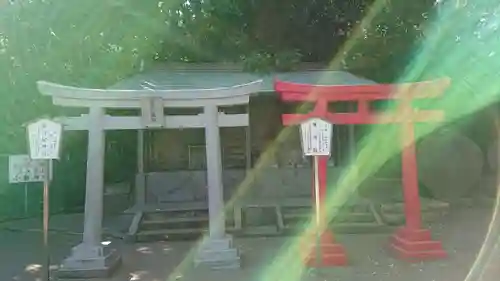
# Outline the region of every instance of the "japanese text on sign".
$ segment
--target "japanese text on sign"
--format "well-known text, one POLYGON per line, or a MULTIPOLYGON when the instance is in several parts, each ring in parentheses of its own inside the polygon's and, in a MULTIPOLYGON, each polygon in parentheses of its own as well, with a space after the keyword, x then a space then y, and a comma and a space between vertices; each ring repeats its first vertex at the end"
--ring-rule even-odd
POLYGON ((164 126, 164 111, 163 102, 161 98, 146 98, 141 100, 142 121, 142 125, 146 128, 160 128, 164 126))
POLYGON ((301 124, 300 130, 301 128, 301 139, 303 154, 307 156, 311 156, 330 155, 331 151, 332 124, 329 123, 321 119, 311 119, 301 124))
POLYGON ((62 125, 57 123, 50 120, 40 120, 33 123, 28 126, 28 131, 29 145, 30 155, 31 159, 58 159, 59 157, 60 144, 62 131, 62 125))
POLYGON ((46 169, 47 167, 45 161, 36 160, 32 160, 29 155, 10 155, 9 158, 9 183, 22 183, 39 182, 43 182, 45 178, 46 174, 46 169))

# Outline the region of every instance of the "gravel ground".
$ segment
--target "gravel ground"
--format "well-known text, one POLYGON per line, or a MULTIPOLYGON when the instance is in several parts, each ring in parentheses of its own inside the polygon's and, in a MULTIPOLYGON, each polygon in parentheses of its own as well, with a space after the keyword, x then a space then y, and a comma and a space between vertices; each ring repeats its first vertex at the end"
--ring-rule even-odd
MULTIPOLYGON (((121 249, 125 262, 110 281, 152 281, 175 280, 198 281, 295 280, 382 281, 441 281, 464 280, 473 267, 473 280, 496 281, 500 272, 500 252, 497 248, 497 240, 498 234, 494 234, 495 239, 485 247, 491 251, 473 266, 489 227, 492 211, 488 208, 462 208, 453 210, 439 222, 430 225, 434 238, 442 241, 449 254, 449 259, 432 262, 412 264, 396 260, 387 252, 388 234, 343 235, 336 238, 346 247, 350 262, 349 267, 324 269, 318 272, 306 271, 301 274, 297 273, 297 266, 280 261, 293 237, 236 239, 236 243, 242 251, 244 266, 242 270, 214 271, 192 268, 187 256, 194 244, 186 242, 168 242, 126 245, 117 240, 115 245, 121 249)), ((42 260, 41 234, 39 230, 40 224, 35 220, 25 220, 5 224, 0 226, 20 229, 24 231, 0 230, 0 281, 15 280, 19 281, 38 280, 40 264, 42 260)), ((77 233, 70 234, 52 233, 51 238, 52 259, 56 265, 81 238, 76 234, 81 231, 82 215, 66 215, 54 217, 51 225, 55 228, 65 228, 77 233)), ((110 228, 123 228, 125 224, 121 221, 107 219, 106 225, 110 228)), ((494 223, 492 229, 494 233, 500 227, 494 223)), ((297 260, 295 254, 290 260, 297 260)))

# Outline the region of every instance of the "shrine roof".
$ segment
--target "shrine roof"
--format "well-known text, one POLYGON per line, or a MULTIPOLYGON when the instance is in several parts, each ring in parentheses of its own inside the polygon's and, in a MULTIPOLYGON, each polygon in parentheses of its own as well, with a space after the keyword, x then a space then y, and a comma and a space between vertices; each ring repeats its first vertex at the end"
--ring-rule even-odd
POLYGON ((348 72, 333 70, 303 70, 291 72, 280 72, 265 74, 256 74, 245 72, 238 70, 216 69, 175 69, 159 68, 154 70, 138 74, 127 79, 123 80, 111 87, 111 89, 130 90, 141 90, 148 88, 158 90, 199 89, 204 89, 224 87, 228 87, 243 84, 262 79, 261 92, 274 92, 273 80, 278 79, 284 81, 307 84, 330 85, 352 85, 373 84, 376 82, 356 76, 348 72))

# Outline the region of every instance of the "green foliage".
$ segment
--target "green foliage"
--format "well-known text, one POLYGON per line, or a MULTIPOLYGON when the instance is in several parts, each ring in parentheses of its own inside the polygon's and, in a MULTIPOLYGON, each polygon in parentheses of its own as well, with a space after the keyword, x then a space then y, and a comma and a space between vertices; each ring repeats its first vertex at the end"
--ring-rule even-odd
MULTIPOLYGON (((36 81, 45 80, 71 85, 96 88, 107 87, 128 76, 137 72, 142 60, 151 61, 157 52, 162 41, 165 30, 165 14, 156 1, 150 0, 137 1, 133 0, 87 0, 83 1, 71 0, 30 0, 28 1, 16 1, 10 5, 4 4, 0 13, 0 93, 2 99, 0 125, 0 154, 25 153, 27 149, 23 124, 42 115, 72 114, 79 113, 78 109, 64 109, 54 107, 50 99, 41 95, 36 88, 36 81)), ((65 208, 82 204, 85 179, 86 153, 86 134, 82 132, 66 133, 64 142, 63 159, 55 166, 55 177, 52 191, 59 194, 53 204, 65 208)), ((0 204, 22 205, 22 197, 15 196, 19 201, 13 200, 13 192, 19 188, 2 181, 0 187, 0 204)), ((131 165, 114 165, 114 168, 124 173, 131 165)), ((107 158, 124 157, 115 153, 110 149, 107 158)), ((2 173, 7 173, 7 169, 2 169, 2 173)), ((110 159, 111 164, 117 160, 110 159)))
MULTIPOLYGON (((36 80, 47 80, 69 85, 100 88, 109 86, 138 71, 144 60, 147 67, 151 61, 168 62, 242 62, 246 70, 255 72, 284 71, 294 70, 300 61, 330 63, 333 68, 343 67, 378 80, 391 80, 405 67, 409 51, 421 33, 420 25, 427 19, 426 11, 432 5, 430 1, 316 0, 173 0, 169 1, 153 0, 25 0, 2 6, 0 17, 0 92, 2 99, 0 125, 0 153, 7 154, 26 152, 25 133, 22 124, 39 116, 79 113, 77 109, 55 108, 49 98, 42 97, 36 88, 36 80), (374 65, 387 65, 387 71, 374 71, 374 65)), ((64 157, 56 168, 57 176, 55 186, 77 199, 64 202, 69 205, 81 204, 86 160, 86 137, 84 133, 68 133, 64 145, 64 157)), ((106 177, 109 181, 126 179, 134 167, 134 153, 135 138, 128 131, 109 135, 106 161, 113 164, 107 166, 106 177)), ((7 189, 0 187, 0 194, 7 189)))
POLYGON ((70 85, 93 87, 106 87, 137 71, 140 59, 150 59, 158 48, 162 37, 164 16, 156 1, 108 1, 90 0, 86 1, 66 0, 33 0, 28 2, 20 2, 3 8, 0 20, 0 70, 2 74, 0 79, 3 113, 1 128, 9 133, 0 137, 0 152, 25 151, 25 144, 19 141, 19 136, 25 134, 20 124, 47 113, 55 114, 59 111, 52 108, 50 99, 42 98, 35 87, 35 82, 42 79, 70 85))
POLYGON ((243 57, 243 65, 244 71, 253 72, 268 73, 274 70, 281 71, 290 71, 294 70, 296 66, 300 63, 301 59, 301 54, 297 50, 293 51, 288 51, 284 50, 284 51, 274 54, 266 52, 254 52, 247 56, 243 57))
POLYGON ((434 0, 417 1, 359 0, 354 1, 336 0, 316 0, 312 1, 292 0, 223 0, 215 1, 193 0, 188 2, 179 1, 169 7, 167 22, 167 35, 158 59, 164 61, 203 62, 243 62, 246 70, 260 72, 267 72, 273 70, 292 70, 301 61, 330 63, 332 68, 345 68, 376 80, 393 80, 404 68, 411 56, 411 51, 418 38, 422 36, 422 27, 430 17, 434 0), (374 71, 374 66, 386 65, 386 71, 374 71))
POLYGON ((424 35, 425 26, 430 23, 434 16, 434 0, 414 1, 394 1, 387 0, 374 2, 366 12, 363 20, 356 23, 357 27, 352 30, 341 63, 347 68, 360 75, 382 82, 392 82, 402 76, 409 62, 415 58, 414 50, 424 35), (382 65, 384 71, 379 71, 382 65))
MULTIPOLYGON (((49 99, 41 98, 35 87, 35 81, 42 79, 72 85, 92 87, 105 87, 137 71, 141 60, 200 62, 244 62, 245 70, 261 72, 276 70, 292 70, 301 61, 315 61, 330 62, 333 67, 343 67, 355 70, 373 70, 373 66, 386 65, 388 69, 400 69, 405 64, 416 37, 420 36, 422 23, 428 16, 430 1, 381 1, 359 0, 355 1, 327 0, 304 1, 264 0, 173 1, 95 0, 32 0, 4 6, 0 19, 0 47, 1 95, 3 99, 3 117, 0 124, 6 133, 0 136, 0 152, 24 151, 25 145, 20 139, 24 132, 20 124, 46 113, 56 114, 62 111, 53 108, 49 99)), ((366 76, 377 78, 378 71, 366 76)))

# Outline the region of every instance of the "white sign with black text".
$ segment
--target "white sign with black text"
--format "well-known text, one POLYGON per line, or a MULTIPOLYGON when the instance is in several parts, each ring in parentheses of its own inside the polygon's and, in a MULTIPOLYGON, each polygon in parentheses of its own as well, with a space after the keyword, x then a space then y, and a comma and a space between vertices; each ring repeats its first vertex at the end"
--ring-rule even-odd
POLYGON ((317 118, 313 118, 308 120, 300 125, 302 150, 305 156, 326 156, 331 154, 331 150, 332 128, 332 124, 321 119, 317 118))
POLYGON ((28 138, 30 155, 31 159, 38 160, 48 160, 59 159, 60 147, 61 143, 62 131, 62 125, 51 120, 47 119, 41 119, 28 125, 27 129, 28 133, 28 138))
POLYGON ((45 162, 40 160, 35 160, 31 159, 29 155, 9 155, 9 183, 15 184, 16 183, 22 183, 43 182, 45 178, 47 171, 47 167, 45 162))
POLYGON ((164 127, 164 109, 163 102, 162 98, 146 98, 141 100, 142 125, 146 128, 160 128, 164 127))

